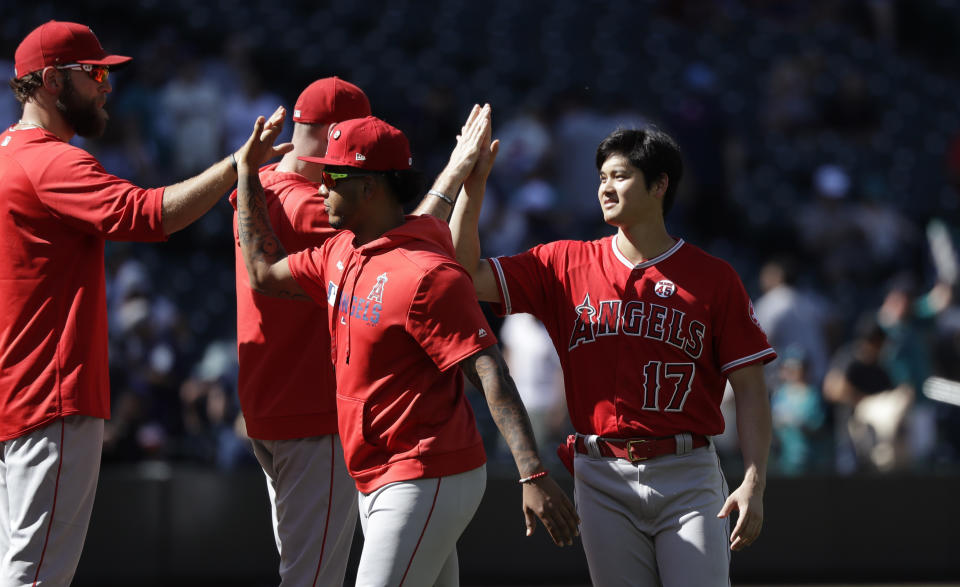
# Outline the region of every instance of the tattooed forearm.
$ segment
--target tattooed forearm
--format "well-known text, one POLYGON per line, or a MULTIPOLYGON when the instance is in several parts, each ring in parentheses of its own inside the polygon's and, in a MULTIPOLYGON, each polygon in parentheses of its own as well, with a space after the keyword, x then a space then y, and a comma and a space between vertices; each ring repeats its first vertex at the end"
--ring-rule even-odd
POLYGON ((537 471, 542 465, 538 453, 535 439, 530 421, 514 382, 509 375, 498 347, 493 346, 468 358, 462 362, 464 373, 473 385, 483 391, 492 416, 512 453, 521 476, 527 476, 537 471))
POLYGON ((239 174, 237 192, 237 223, 238 235, 251 286, 256 291, 262 294, 293 299, 309 299, 298 290, 285 287, 283 283, 269 279, 271 267, 286 257, 286 253, 270 223, 262 185, 256 170, 245 170, 239 174))
POLYGON ((269 221, 263 188, 257 173, 240 173, 238 181, 238 234, 248 271, 252 275, 259 264, 271 265, 287 256, 269 221))

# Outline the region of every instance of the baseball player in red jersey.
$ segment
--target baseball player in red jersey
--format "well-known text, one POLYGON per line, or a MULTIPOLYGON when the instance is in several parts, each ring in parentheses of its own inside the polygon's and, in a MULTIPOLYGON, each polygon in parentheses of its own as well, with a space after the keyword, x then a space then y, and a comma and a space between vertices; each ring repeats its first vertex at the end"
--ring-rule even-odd
MULTIPOLYGON (((0 239, 5 249, 0 258, 0 299, 5 300, 0 315, 0 585, 69 585, 79 561, 97 486, 105 418, 110 416, 107 347, 104 254, 105 240, 160 241, 199 218, 232 186, 237 174, 231 157, 224 159, 192 179, 164 188, 144 189, 107 173, 92 155, 67 143, 73 136, 96 137, 103 133, 108 118, 103 106, 111 89, 109 70, 129 62, 130 58, 106 53, 89 27, 74 23, 49 21, 26 36, 15 52, 15 77, 9 82, 23 108, 22 119, 0 135, 0 239)), ((267 135, 278 133, 284 112, 280 109, 264 127, 267 135)), ((264 155, 263 161, 284 151, 280 147, 264 155)))
POLYGON ((618 229, 615 235, 592 242, 558 241, 512 256, 481 261, 477 225, 485 181, 497 151, 496 141, 484 150, 454 209, 450 225, 460 261, 471 272, 479 299, 494 302, 501 313, 528 312, 544 321, 561 359, 570 418, 577 433, 560 452, 572 462, 583 543, 594 585, 704 586, 729 585, 728 514, 738 509, 739 519, 729 539, 735 551, 755 541, 762 524, 762 500, 772 421, 761 366, 776 356, 754 316, 752 305, 738 276, 728 264, 667 233, 664 222, 682 173, 680 152, 673 140, 660 130, 648 129, 615 131, 599 145, 596 161, 600 174, 598 196, 605 221, 618 229), (729 496, 710 438, 725 429, 719 406, 728 379, 737 401, 737 424, 745 467, 744 483, 729 496))
MULTIPOLYGON (((408 141, 400 131, 373 116, 341 123, 333 127, 325 157, 310 160, 326 165, 321 191, 331 226, 344 230, 317 248, 287 256, 268 222, 261 184, 252 164, 268 146, 257 127, 241 154, 238 205, 240 240, 252 286, 264 294, 313 299, 328 306, 332 356, 336 371, 338 422, 348 469, 357 484, 365 543, 358 570, 357 585, 457 585, 458 571, 455 544, 479 504, 485 484, 485 456, 473 414, 465 395, 459 366, 484 393, 520 470, 528 532, 532 531, 536 513, 558 544, 571 544, 578 522, 572 505, 542 467, 524 408, 504 368, 492 333, 475 302, 469 278, 452 257, 454 251, 445 224, 430 216, 404 216, 402 205, 416 195, 408 141)), ((481 112, 482 123, 471 136, 489 136, 489 107, 481 112)))
MULTIPOLYGON (((334 373, 329 357, 329 332, 316 326, 327 321, 325 307, 308 301, 278 300, 251 290, 239 242, 235 213, 237 328, 239 367, 238 396, 255 455, 265 473, 276 542, 280 556, 281 585, 342 585, 356 523, 356 491, 345 466, 337 427, 334 373)), ((293 252, 319 246, 336 231, 329 225, 319 192, 322 165, 300 161, 298 157, 325 154, 329 128, 336 122, 370 115, 370 103, 360 88, 334 76, 314 81, 299 95, 293 111, 293 148, 279 162, 262 167, 259 173, 271 222, 286 250, 293 252)), ((236 190, 229 199, 236 208, 236 190)))

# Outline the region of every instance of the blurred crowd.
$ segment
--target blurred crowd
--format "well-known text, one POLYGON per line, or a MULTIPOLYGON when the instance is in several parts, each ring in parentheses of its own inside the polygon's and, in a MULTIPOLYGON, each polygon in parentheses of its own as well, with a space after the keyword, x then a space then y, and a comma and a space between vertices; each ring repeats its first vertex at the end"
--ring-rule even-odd
MULTIPOLYGON (((934 0, 605 2, 490 2, 487 28, 471 28, 476 4, 452 0, 436 10, 411 3, 374 3, 377 8, 336 1, 319 7, 295 2, 285 18, 270 3, 219 3, 225 15, 200 9, 185 23, 176 12, 191 3, 132 2, 34 2, 32 7, 4 8, 0 68, 11 73, 13 49, 23 34, 48 18, 90 22, 105 45, 136 58, 129 68, 111 75, 110 124, 104 138, 84 144, 110 171, 146 186, 163 185, 194 174, 243 143, 256 116, 286 104, 312 79, 335 74, 361 85, 370 95, 374 113, 409 132, 417 166, 432 178, 444 163, 463 115, 474 101, 491 101, 501 148, 481 220, 484 256, 504 255, 557 238, 593 239, 609 234, 596 202, 595 146, 616 127, 655 124, 678 138, 687 171, 668 223, 674 234, 733 263, 749 289, 760 321, 781 357, 767 369, 775 429, 771 474, 928 470, 960 466, 960 322, 956 246, 960 241, 960 114, 954 106, 960 84, 952 68, 960 54, 960 8, 934 0), (536 30, 520 27, 542 9, 536 30)), ((105 461, 165 459, 201 462, 225 468, 253 463, 238 407, 231 209, 226 199, 196 224, 161 246, 110 242, 107 249, 113 418, 108 422, 105 461)), ((540 325, 527 315, 502 320, 491 315, 546 454, 569 431, 557 358, 540 325)), ((491 458, 506 458, 480 400, 473 405, 488 434, 491 458)), ((13 124, 20 113, 9 91, 0 98, 0 118, 13 124)), ((729 430, 717 443, 733 459, 737 441, 729 430)))

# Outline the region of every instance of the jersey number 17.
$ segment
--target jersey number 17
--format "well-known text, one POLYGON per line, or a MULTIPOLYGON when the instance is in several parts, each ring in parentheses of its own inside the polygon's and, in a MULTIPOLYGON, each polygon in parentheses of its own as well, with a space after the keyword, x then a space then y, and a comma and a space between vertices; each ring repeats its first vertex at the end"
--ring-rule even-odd
POLYGON ((644 377, 644 410, 671 412, 681 412, 691 391, 695 372, 695 363, 663 363, 659 361, 650 361, 643 367, 644 377), (667 399, 666 395, 670 395, 663 408, 659 407, 661 396, 667 399))

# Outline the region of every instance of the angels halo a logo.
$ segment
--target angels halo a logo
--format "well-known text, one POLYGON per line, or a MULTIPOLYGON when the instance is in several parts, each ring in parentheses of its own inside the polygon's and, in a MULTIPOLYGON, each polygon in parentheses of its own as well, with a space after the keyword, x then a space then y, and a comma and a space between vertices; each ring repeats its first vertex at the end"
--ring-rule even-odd
POLYGON ((656 283, 654 288, 654 292, 661 298, 667 298, 674 294, 676 290, 676 285, 672 281, 668 280, 661 280, 656 283))

